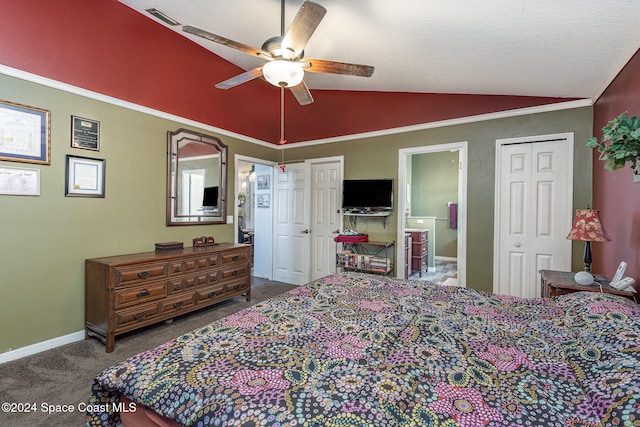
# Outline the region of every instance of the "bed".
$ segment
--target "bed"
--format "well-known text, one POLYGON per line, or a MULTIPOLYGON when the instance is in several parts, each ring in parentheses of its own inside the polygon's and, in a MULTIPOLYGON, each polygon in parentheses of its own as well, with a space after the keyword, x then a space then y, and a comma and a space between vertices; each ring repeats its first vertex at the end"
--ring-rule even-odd
POLYGON ((209 324, 105 370, 94 379, 87 415, 87 426, 115 426, 135 411, 139 416, 145 410, 169 425, 266 426, 569 426, 640 426, 640 306, 618 296, 596 293, 575 293, 551 299, 523 299, 434 284, 358 273, 341 273, 327 276, 209 324))

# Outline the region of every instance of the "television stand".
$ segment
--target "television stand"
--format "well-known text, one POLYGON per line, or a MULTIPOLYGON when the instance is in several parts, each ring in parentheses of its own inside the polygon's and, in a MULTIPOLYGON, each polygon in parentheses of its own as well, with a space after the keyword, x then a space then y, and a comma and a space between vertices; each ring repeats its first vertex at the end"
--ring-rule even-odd
POLYGON ((344 271, 352 271, 363 272, 372 274, 387 275, 391 274, 394 269, 394 248, 395 242, 384 242, 366 241, 368 242, 348 243, 343 243, 343 249, 342 253, 337 254, 337 259, 336 266, 344 271))
POLYGON ((378 217, 382 219, 383 228, 386 228, 386 219, 391 213, 391 211, 347 211, 343 212, 344 216, 354 217, 354 228, 357 224, 357 217, 378 217))

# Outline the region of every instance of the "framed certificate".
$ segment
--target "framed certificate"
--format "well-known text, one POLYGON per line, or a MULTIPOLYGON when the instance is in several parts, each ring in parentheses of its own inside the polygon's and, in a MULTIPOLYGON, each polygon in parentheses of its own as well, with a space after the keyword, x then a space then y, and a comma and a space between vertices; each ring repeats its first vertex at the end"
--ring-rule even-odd
POLYGON ((40 169, 33 169, 6 167, 0 167, 0 195, 19 195, 40 196, 40 169))
POLYGON ((94 197, 105 198, 105 166, 106 160, 67 155, 65 191, 65 195, 69 197, 94 197))
POLYGON ((99 151, 100 147, 100 122, 93 120, 75 116, 71 116, 71 124, 72 128, 71 137, 71 147, 99 151))
POLYGON ((0 160, 50 165, 50 111, 6 101, 0 101, 0 160))

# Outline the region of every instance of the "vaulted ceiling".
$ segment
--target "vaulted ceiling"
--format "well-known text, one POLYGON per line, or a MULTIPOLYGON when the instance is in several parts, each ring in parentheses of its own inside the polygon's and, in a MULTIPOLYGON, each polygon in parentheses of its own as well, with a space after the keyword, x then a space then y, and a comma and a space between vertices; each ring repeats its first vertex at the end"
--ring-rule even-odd
MULTIPOLYGON (((305 56, 371 65, 376 68, 372 78, 306 73, 305 80, 316 102, 300 107, 288 93, 285 97, 287 143, 327 141, 383 131, 528 108, 569 104, 578 100, 587 105, 600 94, 640 46, 640 2, 629 0, 535 0, 479 0, 474 2, 430 0, 316 0, 328 10, 305 48, 305 56)), ((269 145, 278 143, 281 135, 280 91, 260 78, 227 90, 215 89, 214 84, 261 64, 263 60, 184 32, 181 25, 191 25, 250 46, 260 47, 265 40, 280 33, 280 0, 126 0, 37 2, 13 0, 4 3, 0 21, 0 71, 10 74, 18 70, 207 125, 220 132, 269 145), (181 23, 172 27, 148 14, 146 9, 156 8, 181 23)), ((303 0, 285 0, 285 28, 292 21, 303 0)))
MULTIPOLYGON (((478 1, 442 0, 315 0, 328 10, 307 45, 304 57, 323 58, 376 66, 374 75, 370 78, 307 73, 306 79, 311 89, 536 96, 574 98, 591 98, 598 95, 640 46, 640 1, 572 0, 482 0, 478 1)), ((247 45, 259 48, 266 39, 280 34, 281 0, 119 0, 142 14, 150 16, 146 9, 156 8, 181 24, 173 26, 164 25, 246 70, 262 65, 264 60, 184 32, 182 25, 194 26, 247 45)), ((299 0, 285 0, 285 31, 303 2, 299 0)), ((211 74, 211 83, 221 76, 211 74)))

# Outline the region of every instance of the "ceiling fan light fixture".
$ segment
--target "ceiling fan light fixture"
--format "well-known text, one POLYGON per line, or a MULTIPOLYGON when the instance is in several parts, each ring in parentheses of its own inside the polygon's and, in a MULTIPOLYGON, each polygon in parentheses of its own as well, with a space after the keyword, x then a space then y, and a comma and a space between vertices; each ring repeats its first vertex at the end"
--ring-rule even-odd
POLYGON ((304 71, 298 63, 286 60, 278 59, 267 63, 262 67, 263 74, 266 80, 273 85, 279 87, 291 87, 296 86, 301 83, 304 77, 304 71))

